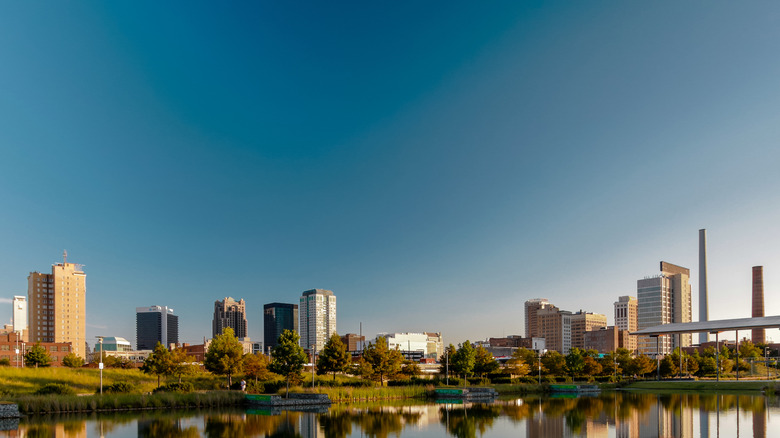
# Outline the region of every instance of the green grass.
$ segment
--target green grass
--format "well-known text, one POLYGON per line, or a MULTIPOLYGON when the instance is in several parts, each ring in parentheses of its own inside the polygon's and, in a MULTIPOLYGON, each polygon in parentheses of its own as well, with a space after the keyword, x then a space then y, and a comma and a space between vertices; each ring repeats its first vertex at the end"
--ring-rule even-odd
MULTIPOLYGON (((60 367, 30 368, 0 367, 0 395, 8 396, 32 394, 40 388, 47 384, 54 383, 62 384, 72 387, 78 394, 94 394, 100 388, 100 370, 89 368, 78 368, 74 369, 60 367)), ((134 388, 134 392, 152 392, 157 386, 157 376, 147 375, 136 369, 104 369, 103 374, 103 384, 104 388, 114 383, 124 382, 129 384, 134 388)), ((207 390, 218 389, 224 385, 224 378, 206 373, 202 373, 192 376, 187 376, 182 380, 192 383, 197 390, 207 390)), ((173 378, 168 379, 163 378, 162 383, 177 381, 173 378)))
MULTIPOLYGON (((395 387, 318 387, 315 392, 327 394, 332 402, 339 403, 358 401, 370 401, 399 399, 422 398, 426 397, 427 392, 427 388, 422 386, 399 386, 395 387)), ((311 391, 311 388, 295 388, 295 392, 311 391)))
POLYGON ((245 401, 244 393, 237 391, 212 391, 208 392, 183 394, 179 393, 137 394, 116 394, 84 396, 71 395, 67 396, 51 395, 43 396, 27 395, 16 397, 9 400, 18 404, 20 412, 27 415, 36 414, 72 412, 91 412, 154 409, 176 409, 218 407, 242 405, 245 401))

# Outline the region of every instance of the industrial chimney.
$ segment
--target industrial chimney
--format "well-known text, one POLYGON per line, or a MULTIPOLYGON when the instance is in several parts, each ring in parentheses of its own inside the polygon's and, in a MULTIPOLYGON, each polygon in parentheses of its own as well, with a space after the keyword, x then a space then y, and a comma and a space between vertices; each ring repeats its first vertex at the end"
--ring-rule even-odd
MULTIPOLYGON (((708 304, 707 281, 706 244, 706 229, 700 229, 699 232, 699 321, 701 322, 708 321, 708 304)), ((709 332, 701 332, 699 335, 699 344, 703 344, 709 340, 709 332)))
MULTIPOLYGON (((764 317, 764 301, 763 278, 763 266, 754 266, 752 269, 752 317, 764 317)), ((752 329, 752 341, 754 344, 759 343, 765 343, 765 329, 752 329)))

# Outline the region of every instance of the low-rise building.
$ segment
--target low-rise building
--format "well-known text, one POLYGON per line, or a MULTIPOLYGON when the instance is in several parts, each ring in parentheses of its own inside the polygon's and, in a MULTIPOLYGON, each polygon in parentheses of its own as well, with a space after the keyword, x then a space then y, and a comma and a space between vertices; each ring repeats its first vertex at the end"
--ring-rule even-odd
MULTIPOLYGON (((11 366, 23 366, 23 355, 33 347, 36 343, 24 342, 19 333, 13 332, 0 335, 0 359, 7 359, 11 366), (19 354, 15 353, 18 348, 19 354)), ((72 347, 70 342, 41 342, 40 344, 48 352, 52 359, 51 366, 62 366, 62 359, 72 351, 72 347)))

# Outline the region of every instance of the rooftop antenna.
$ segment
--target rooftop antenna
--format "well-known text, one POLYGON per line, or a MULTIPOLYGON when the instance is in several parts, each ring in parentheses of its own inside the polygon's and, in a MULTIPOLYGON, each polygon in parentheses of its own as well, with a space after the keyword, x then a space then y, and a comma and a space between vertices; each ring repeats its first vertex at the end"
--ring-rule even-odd
POLYGON ((67 250, 65 250, 64 249, 63 254, 64 263, 67 263, 67 250))

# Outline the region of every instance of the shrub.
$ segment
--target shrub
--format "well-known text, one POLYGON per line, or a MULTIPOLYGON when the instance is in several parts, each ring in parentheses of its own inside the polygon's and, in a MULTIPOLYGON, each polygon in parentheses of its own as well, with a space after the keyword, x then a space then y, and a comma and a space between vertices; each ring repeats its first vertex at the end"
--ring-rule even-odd
POLYGON ((56 383, 50 383, 43 386, 36 391, 35 394, 40 395, 58 394, 59 395, 71 395, 75 394, 75 390, 69 386, 64 384, 56 383))
POLYGON ((1 359, 0 360, 0 366, 10 366, 11 363, 10 360, 11 359, 5 358, 1 359))
POLYGON ((104 388, 104 392, 109 393, 129 393, 133 391, 133 386, 126 382, 117 382, 104 388))
POLYGON ((247 383, 246 392, 252 394, 263 394, 265 390, 265 386, 261 383, 260 382, 248 381, 247 383))
POLYGON ((181 383, 176 382, 167 384, 155 389, 153 393, 164 392, 168 392, 187 393, 191 392, 195 389, 192 384, 188 382, 183 382, 181 383))

